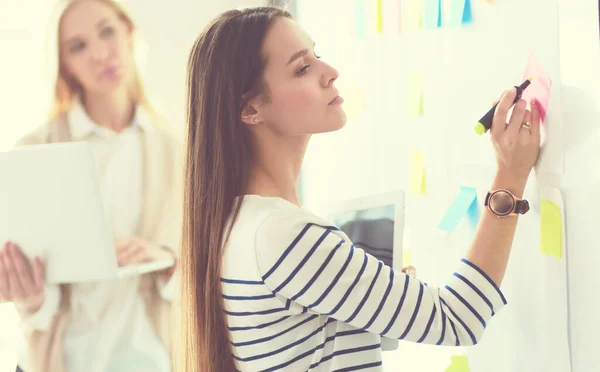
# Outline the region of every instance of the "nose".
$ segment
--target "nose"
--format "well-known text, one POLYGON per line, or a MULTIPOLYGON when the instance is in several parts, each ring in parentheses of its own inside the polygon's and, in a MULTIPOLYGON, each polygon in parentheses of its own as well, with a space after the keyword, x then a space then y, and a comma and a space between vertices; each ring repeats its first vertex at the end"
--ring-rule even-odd
POLYGON ((92 47, 91 56, 94 61, 100 62, 105 60, 109 55, 109 51, 108 46, 101 42, 96 42, 92 47))
POLYGON ((336 69, 329 65, 325 63, 325 68, 322 77, 322 84, 324 88, 327 88, 331 86, 339 76, 339 72, 336 69))

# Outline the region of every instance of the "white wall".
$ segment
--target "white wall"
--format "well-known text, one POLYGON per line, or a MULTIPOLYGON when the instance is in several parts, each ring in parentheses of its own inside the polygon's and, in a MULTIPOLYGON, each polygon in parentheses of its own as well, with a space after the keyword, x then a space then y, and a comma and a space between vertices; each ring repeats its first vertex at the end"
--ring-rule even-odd
POLYGON ((600 371, 600 358, 598 358, 598 342, 595 336, 600 328, 600 319, 598 315, 598 306, 600 302, 596 294, 600 285, 598 266, 600 262, 600 250, 598 246, 598 211, 600 207, 600 101, 600 47, 598 23, 598 2, 594 0, 560 0, 560 8, 561 64, 564 132, 566 146, 565 151, 565 173, 562 179, 562 188, 565 201, 567 224, 569 305, 570 315, 570 336, 573 372, 600 371))
POLYGON ((226 10, 243 6, 254 6, 266 4, 266 0, 184 0, 170 1, 122 0, 121 2, 130 10, 143 34, 147 50, 143 72, 147 89, 154 105, 171 123, 174 127, 183 129, 185 117, 185 79, 188 55, 193 43, 203 28, 213 17, 226 10))
MULTIPOLYGON (((188 54, 195 39, 209 20, 221 12, 235 7, 263 5, 266 0, 174 0, 168 1, 122 0, 139 27, 143 61, 142 72, 149 95, 155 106, 179 133, 184 134, 185 78, 188 54)), ((7 149, 26 133, 43 124, 47 117, 50 101, 47 74, 44 67, 46 41, 45 34, 48 16, 56 0, 0 0, 0 151, 7 149)), ((19 333, 18 319, 11 305, 0 305, 0 371, 11 371, 16 362, 14 351, 17 346, 15 339, 19 333)))
MULTIPOLYGON (((553 83, 560 86, 561 100, 554 105, 562 114, 565 173, 559 176, 546 174, 539 176, 536 183, 560 188, 565 201, 568 271, 566 276, 552 272, 553 276, 568 282, 568 321, 555 320, 557 328, 569 325, 569 348, 573 372, 600 371, 600 360, 597 356, 598 343, 595 336, 600 328, 597 291, 600 285, 598 266, 600 262, 600 250, 597 243, 600 200, 600 37, 598 26, 598 2, 594 0, 559 0, 559 21, 549 34, 541 35, 531 26, 546 20, 541 12, 524 11, 512 13, 523 22, 514 20, 499 28, 503 32, 521 32, 522 44, 535 49, 539 44, 560 42, 560 78, 553 83)), ((357 122, 342 132, 313 139, 313 153, 307 154, 305 179, 320 180, 321 184, 306 182, 305 187, 306 198, 315 206, 328 199, 343 199, 357 196, 368 187, 370 193, 389 191, 376 175, 390 173, 380 170, 378 159, 393 158, 396 163, 395 171, 408 174, 407 154, 399 154, 388 144, 399 139, 386 139, 388 132, 378 136, 377 132, 389 120, 374 120, 371 116, 364 128, 357 122), (333 162, 322 162, 323 152, 335 149, 333 162), (390 151, 382 155, 377 152, 386 146, 390 151), (380 139, 374 147, 370 147, 370 140, 380 139), (357 168, 366 172, 357 177, 357 168)), ((545 273, 536 272, 535 262, 519 260, 525 252, 539 252, 538 246, 517 243, 513 249, 512 268, 519 262, 524 288, 533 288, 536 296, 549 290, 550 286, 540 281, 545 273)), ((350 64, 360 57, 353 54, 357 48, 365 48, 361 43, 346 45, 336 39, 334 44, 318 50, 335 64, 350 64), (344 52, 334 56, 336 46, 344 52)), ((444 370, 440 364, 432 368, 432 354, 427 351, 418 355, 423 361, 419 367, 410 366, 405 359, 394 360, 389 370, 397 370, 400 366, 413 370, 425 371, 444 370)), ((323 19, 316 20, 311 17, 310 22, 317 29, 327 22, 328 14, 344 13, 344 9, 329 9, 330 1, 318 4, 323 19)), ((521 306, 527 314, 538 308, 526 306, 507 295, 509 304, 503 315, 521 306)), ((380 54, 364 53, 374 71, 382 65, 380 54)), ((342 75, 359 81, 363 71, 345 68, 342 75)), ((505 339, 508 344, 521 344, 521 335, 516 333, 505 339)), ((516 54, 515 48, 507 49, 496 44, 510 59, 516 54)), ((494 1, 493 12, 513 1, 494 1)), ((511 72, 499 69, 493 73, 495 78, 511 72)), ((425 31, 418 42, 432 42, 425 31)), ((533 0, 521 1, 523 9, 528 10, 533 0)), ((556 366, 545 371, 565 372, 566 370, 556 366)), ((437 175, 442 164, 428 164, 435 169, 437 175)), ((556 58, 543 61, 549 65, 556 65, 556 58)), ((523 329, 531 332, 532 324, 522 324, 523 329)), ((554 355, 547 349, 545 359, 551 360, 554 355)), ((460 51, 469 53, 474 49, 470 46, 460 51)), ((479 101, 480 97, 470 97, 470 103, 479 101)), ((511 359, 505 351, 499 358, 511 359)), ((306 4, 317 0, 300 0, 306 4)), ((388 119, 397 125, 396 117, 388 119)), ((557 309, 548 309, 545 313, 551 313, 557 309)), ((318 42, 322 47, 324 43, 319 37, 318 42)), ((473 6, 479 6, 480 2, 472 2, 473 6)), ((460 38, 469 36, 466 31, 460 38)), ((434 105, 428 100, 428 108, 434 105)), ((386 43, 385 39, 374 42, 386 43)), ((393 66, 399 70, 400 63, 393 66)), ((546 337, 538 334, 540 340, 546 337)), ((467 147, 469 153, 474 149, 467 147)), ((405 101, 398 99, 399 104, 405 101)))

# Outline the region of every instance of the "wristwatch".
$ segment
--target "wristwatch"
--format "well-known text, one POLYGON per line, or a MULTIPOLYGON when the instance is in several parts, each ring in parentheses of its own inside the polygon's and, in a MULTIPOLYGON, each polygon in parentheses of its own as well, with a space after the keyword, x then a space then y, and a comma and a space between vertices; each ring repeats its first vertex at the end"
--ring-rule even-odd
POLYGON ((492 213, 498 217, 514 216, 527 213, 530 208, 527 200, 521 200, 515 197, 510 191, 503 189, 491 191, 486 195, 485 201, 485 205, 492 213))

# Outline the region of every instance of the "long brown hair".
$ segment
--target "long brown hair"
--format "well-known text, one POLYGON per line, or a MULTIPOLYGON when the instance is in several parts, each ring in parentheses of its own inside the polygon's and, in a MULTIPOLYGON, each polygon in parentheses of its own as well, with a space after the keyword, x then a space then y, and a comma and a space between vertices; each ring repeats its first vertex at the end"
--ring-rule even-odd
MULTIPOLYGON (((76 3, 83 0, 64 0, 57 4, 56 13, 54 17, 57 20, 52 22, 52 26, 57 28, 50 33, 55 35, 55 40, 51 41, 56 44, 51 48, 56 48, 57 66, 55 83, 53 95, 53 102, 50 114, 50 120, 69 111, 74 101, 81 89, 78 85, 78 83, 67 77, 61 62, 61 54, 59 30, 64 14, 76 3)), ((153 111, 147 99, 136 67, 134 64, 134 74, 130 90, 134 103, 141 105, 153 113, 153 111)), ((117 16, 124 22, 131 31, 134 38, 135 38, 136 27, 131 17, 122 6, 114 0, 94 0, 106 5, 116 12, 117 16)))
POLYGON ((235 370, 224 313, 220 276, 223 247, 239 212, 243 195, 247 184, 252 155, 252 149, 249 131, 241 120, 241 111, 247 101, 267 91, 262 76, 266 61, 261 51, 265 36, 278 17, 291 17, 289 13, 277 8, 257 7, 225 12, 210 23, 196 40, 189 58, 187 89, 187 124, 183 239, 181 253, 181 339, 178 371, 193 372, 227 372, 235 370))

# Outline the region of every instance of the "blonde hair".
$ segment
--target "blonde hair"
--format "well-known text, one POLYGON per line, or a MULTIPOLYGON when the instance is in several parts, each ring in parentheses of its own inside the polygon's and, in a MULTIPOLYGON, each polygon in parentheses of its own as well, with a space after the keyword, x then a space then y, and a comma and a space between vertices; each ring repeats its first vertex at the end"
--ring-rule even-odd
MULTIPOLYGON (((55 39, 55 43, 51 48, 57 48, 55 69, 56 77, 53 92, 53 102, 51 107, 50 116, 51 120, 59 116, 64 114, 70 110, 74 101, 78 95, 79 89, 74 82, 66 77, 61 66, 61 59, 59 29, 64 15, 71 6, 76 3, 82 1, 93 1, 91 0, 62 0, 60 3, 56 13, 57 19, 54 23, 54 30, 50 30, 56 35, 55 39)), ((131 93, 133 100, 136 104, 141 105, 150 111, 152 110, 146 96, 136 65, 134 63, 134 74, 131 86, 131 93)), ((123 7, 114 0, 94 0, 102 3, 113 9, 121 20, 126 23, 134 36, 136 28, 132 19, 123 7)))

